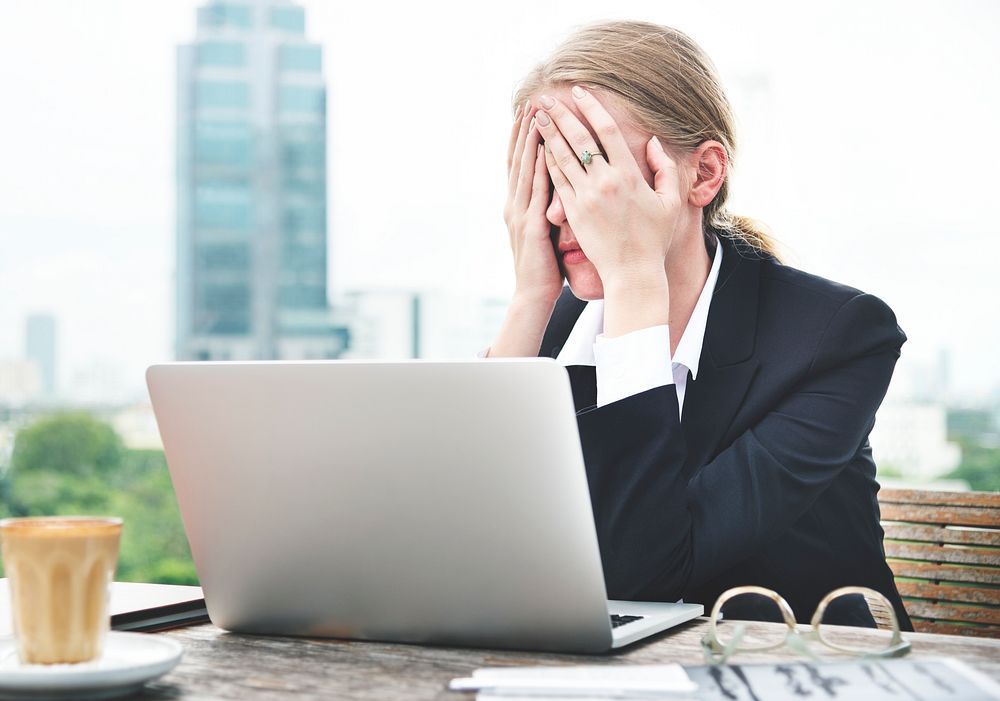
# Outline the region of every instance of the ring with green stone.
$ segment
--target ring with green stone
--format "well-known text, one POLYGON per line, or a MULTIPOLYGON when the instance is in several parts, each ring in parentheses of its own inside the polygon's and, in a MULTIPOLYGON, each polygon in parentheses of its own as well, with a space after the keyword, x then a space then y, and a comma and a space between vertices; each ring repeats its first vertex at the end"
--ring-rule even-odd
POLYGON ((593 157, 598 156, 604 157, 604 154, 598 151, 592 152, 588 150, 583 150, 580 156, 580 161, 582 165, 587 166, 593 161, 593 157))

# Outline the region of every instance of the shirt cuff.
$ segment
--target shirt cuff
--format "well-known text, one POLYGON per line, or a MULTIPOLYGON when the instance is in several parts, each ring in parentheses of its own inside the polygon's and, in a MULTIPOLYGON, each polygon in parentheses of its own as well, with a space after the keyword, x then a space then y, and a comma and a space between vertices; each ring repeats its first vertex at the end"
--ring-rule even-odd
POLYGON ((638 330, 615 338, 607 338, 602 334, 597 336, 594 348, 596 363, 597 403, 598 407, 662 386, 673 384, 669 328, 666 324, 638 330))

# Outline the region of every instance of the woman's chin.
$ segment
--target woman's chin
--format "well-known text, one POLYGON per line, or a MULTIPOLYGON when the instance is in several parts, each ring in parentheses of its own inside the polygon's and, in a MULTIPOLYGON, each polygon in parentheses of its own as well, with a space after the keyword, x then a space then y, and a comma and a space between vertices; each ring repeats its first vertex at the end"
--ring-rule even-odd
POLYGON ((583 301, 591 301, 603 299, 604 295, 603 285, 596 271, 591 265, 589 270, 567 270, 567 281, 574 296, 583 301))

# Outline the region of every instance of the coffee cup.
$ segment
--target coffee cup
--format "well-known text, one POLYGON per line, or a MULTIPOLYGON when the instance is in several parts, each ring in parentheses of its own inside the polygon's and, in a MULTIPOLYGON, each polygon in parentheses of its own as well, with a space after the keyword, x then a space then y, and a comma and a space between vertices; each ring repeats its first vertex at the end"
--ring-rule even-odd
POLYGON ((122 520, 117 518, 68 516, 0 519, 0 536, 4 566, 10 584, 13 624, 19 658, 24 664, 50 664, 86 662, 100 657, 104 638, 111 624, 108 611, 109 589, 117 562, 122 520))

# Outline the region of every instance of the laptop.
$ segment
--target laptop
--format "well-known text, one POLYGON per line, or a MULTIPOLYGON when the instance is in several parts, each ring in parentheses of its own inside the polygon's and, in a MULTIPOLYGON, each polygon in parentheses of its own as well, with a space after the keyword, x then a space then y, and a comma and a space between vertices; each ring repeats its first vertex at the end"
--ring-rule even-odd
POLYGON ((569 381, 565 368, 550 359, 494 359, 461 361, 364 361, 173 363, 149 367, 147 382, 185 528, 211 620, 221 628, 236 632, 566 652, 597 653, 623 646, 704 614, 699 604, 608 601, 569 381))

